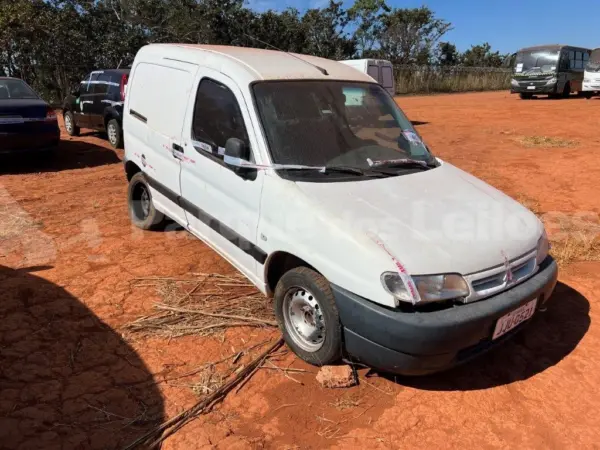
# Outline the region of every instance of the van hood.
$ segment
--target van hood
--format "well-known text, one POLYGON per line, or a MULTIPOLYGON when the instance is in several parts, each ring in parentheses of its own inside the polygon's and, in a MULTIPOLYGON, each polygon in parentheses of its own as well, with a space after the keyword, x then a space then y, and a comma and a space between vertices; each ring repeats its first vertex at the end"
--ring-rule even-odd
POLYGON ((463 171, 443 162, 441 166, 431 170, 388 178, 349 182, 313 183, 297 182, 298 187, 322 213, 332 216, 348 232, 367 235, 376 246, 381 247, 402 263, 411 274, 459 273, 465 275, 478 272, 504 263, 506 259, 511 260, 534 250, 543 231, 543 225, 533 213, 505 194, 463 171))

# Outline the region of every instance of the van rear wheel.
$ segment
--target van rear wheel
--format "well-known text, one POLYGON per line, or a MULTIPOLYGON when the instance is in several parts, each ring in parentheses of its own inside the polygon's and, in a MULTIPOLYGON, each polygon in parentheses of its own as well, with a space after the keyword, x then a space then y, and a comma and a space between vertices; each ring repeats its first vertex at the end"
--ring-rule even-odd
POLYGON ((328 282, 323 276, 311 269, 304 267, 299 267, 286 272, 278 283, 274 294, 276 318, 288 346, 302 359, 311 364, 319 366, 331 364, 339 360, 342 355, 342 329, 333 293, 328 282))
POLYGON ((148 230, 155 228, 164 222, 165 218, 164 214, 157 210, 153 205, 151 193, 143 172, 139 172, 130 179, 128 193, 128 199, 129 215, 133 224, 141 229, 148 230))

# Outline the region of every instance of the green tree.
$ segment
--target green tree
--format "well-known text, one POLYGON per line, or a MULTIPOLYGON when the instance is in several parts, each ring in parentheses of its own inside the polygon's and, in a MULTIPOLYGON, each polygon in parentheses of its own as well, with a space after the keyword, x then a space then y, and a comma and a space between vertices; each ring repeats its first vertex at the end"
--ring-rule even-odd
POLYGON ((464 66, 473 67, 502 67, 504 61, 508 55, 502 55, 499 51, 493 52, 490 44, 486 42, 480 45, 475 45, 473 46, 463 54, 461 59, 464 66))
POLYGON ((348 14, 342 7, 342 1, 338 2, 330 0, 328 7, 320 9, 309 9, 302 18, 302 23, 304 30, 305 40, 304 53, 315 55, 336 60, 347 59, 354 56, 356 49, 355 42, 346 35, 345 29, 350 20, 348 14))
POLYGON ((359 57, 366 57, 371 54, 373 54, 380 36, 381 30, 381 15, 390 10, 384 0, 356 0, 352 7, 348 11, 348 18, 356 27, 354 34, 359 57))
POLYGON ((438 45, 436 59, 438 64, 446 66, 453 66, 459 64, 461 56, 460 52, 457 49, 456 45, 452 44, 449 42, 440 42, 438 45))
POLYGON ((380 16, 381 24, 378 41, 381 55, 396 64, 426 64, 431 62, 433 50, 438 42, 452 27, 450 23, 436 17, 434 12, 427 7, 423 7, 410 9, 394 8, 380 16))

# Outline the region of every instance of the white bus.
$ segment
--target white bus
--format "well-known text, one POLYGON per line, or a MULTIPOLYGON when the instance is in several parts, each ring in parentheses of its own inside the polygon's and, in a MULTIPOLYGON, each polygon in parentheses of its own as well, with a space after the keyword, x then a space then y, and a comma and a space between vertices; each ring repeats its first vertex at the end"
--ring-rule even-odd
POLYGON ((395 83, 392 63, 386 60, 370 59, 360 59, 358 60, 344 60, 339 62, 354 68, 369 75, 393 96, 395 95, 395 83))
POLYGON ((590 99, 592 96, 600 94, 600 48, 597 48, 591 52, 590 58, 585 68, 583 87, 584 94, 586 98, 590 99))

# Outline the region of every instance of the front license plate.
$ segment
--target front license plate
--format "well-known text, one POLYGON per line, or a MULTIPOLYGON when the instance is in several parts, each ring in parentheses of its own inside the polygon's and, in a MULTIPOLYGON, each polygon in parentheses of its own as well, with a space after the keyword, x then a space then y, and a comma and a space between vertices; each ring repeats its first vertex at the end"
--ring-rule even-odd
POLYGON ((507 314, 499 319, 496 325, 492 339, 492 341, 502 336, 533 316, 535 312, 537 301, 537 299, 535 299, 507 314))
POLYGON ((531 90, 535 90, 537 88, 534 86, 528 86, 527 89, 531 90))

